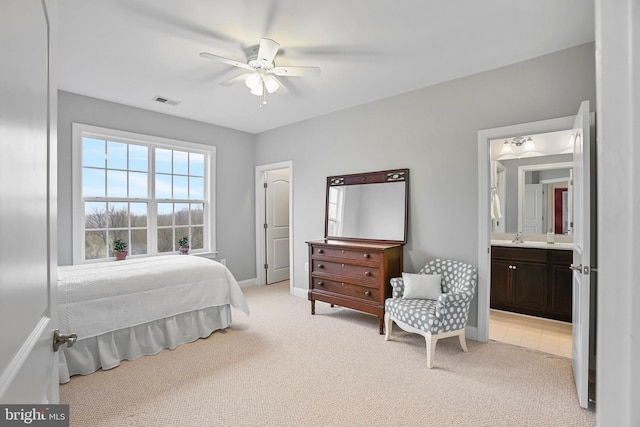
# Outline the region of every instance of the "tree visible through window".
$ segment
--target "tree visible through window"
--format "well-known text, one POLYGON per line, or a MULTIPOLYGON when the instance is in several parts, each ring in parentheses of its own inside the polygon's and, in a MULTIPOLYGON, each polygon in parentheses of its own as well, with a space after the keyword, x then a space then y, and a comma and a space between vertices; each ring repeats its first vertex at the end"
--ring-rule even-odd
POLYGON ((81 138, 81 200, 83 220, 81 226, 82 232, 83 260, 94 260, 112 257, 112 243, 118 238, 128 243, 129 256, 150 255, 176 252, 179 248, 178 241, 183 237, 187 237, 192 251, 209 250, 206 235, 209 199, 206 185, 209 155, 206 151, 179 147, 158 146, 152 143, 122 140, 82 133, 81 138))

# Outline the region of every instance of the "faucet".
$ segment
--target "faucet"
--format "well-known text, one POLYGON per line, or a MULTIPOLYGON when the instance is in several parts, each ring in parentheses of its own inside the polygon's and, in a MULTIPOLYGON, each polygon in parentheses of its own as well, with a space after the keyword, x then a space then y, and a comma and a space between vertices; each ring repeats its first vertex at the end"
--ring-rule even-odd
POLYGON ((517 232, 515 237, 512 241, 512 243, 524 243, 524 241, 522 237, 522 233, 521 232, 517 232))

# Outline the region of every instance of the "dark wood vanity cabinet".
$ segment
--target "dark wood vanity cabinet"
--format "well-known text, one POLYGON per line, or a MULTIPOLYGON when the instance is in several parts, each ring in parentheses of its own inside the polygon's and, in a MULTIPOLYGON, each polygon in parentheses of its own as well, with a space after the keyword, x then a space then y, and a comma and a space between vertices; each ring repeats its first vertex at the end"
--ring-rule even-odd
POLYGON ((352 241, 321 240, 307 242, 309 249, 309 285, 308 298, 311 303, 311 313, 315 315, 315 301, 321 301, 376 315, 379 320, 379 333, 383 335, 384 301, 391 296, 390 278, 401 276, 403 263, 403 245, 394 243, 372 243, 352 241))
POLYGON ((571 272, 570 267, 572 255, 572 251, 531 248, 521 248, 492 246, 490 306, 492 308, 565 321, 571 321, 572 296, 571 291, 571 272))

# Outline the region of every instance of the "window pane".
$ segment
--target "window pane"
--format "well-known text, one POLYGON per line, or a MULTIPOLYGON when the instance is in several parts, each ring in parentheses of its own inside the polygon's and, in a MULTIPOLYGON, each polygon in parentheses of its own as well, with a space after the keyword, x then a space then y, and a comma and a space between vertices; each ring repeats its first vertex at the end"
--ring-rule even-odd
POLYGON ((188 153, 181 151, 173 151, 173 173, 175 174, 188 175, 189 172, 188 167, 188 153))
POLYGON ((117 203, 111 202, 108 205, 108 228, 128 228, 128 203, 124 202, 117 203))
POLYGON ((148 148, 145 146, 134 145, 130 144, 129 147, 129 170, 141 171, 148 172, 148 148))
POLYGON ((112 169, 127 169, 127 144, 118 142, 108 141, 107 144, 107 168, 112 169))
POLYGON ((105 169, 95 169, 83 168, 82 186, 82 190, 83 197, 105 197, 105 169))
POLYGON ((147 229, 141 230, 131 230, 131 238, 132 240, 130 246, 129 244, 130 255, 140 255, 147 254, 147 229))
POLYGON ((191 231, 192 233, 192 237, 190 247, 191 245, 191 249, 201 249, 204 247, 203 242, 203 227, 192 227, 191 231))
POLYGON ((88 138, 84 137, 82 140, 82 165, 86 167, 87 166, 102 168, 106 167, 105 166, 105 141, 96 139, 88 138))
POLYGON ((190 153, 189 156, 189 175, 193 176, 197 176, 204 177, 204 154, 190 153))
POLYGON ((173 226, 173 203, 158 203, 157 212, 157 222, 158 226, 173 226))
POLYGON ((174 251, 173 247, 173 228, 163 228, 158 230, 157 236, 158 244, 158 252, 170 252, 174 251))
POLYGON ((106 231, 86 231, 85 234, 85 260, 93 259, 106 258, 107 256, 106 231))
POLYGON ((107 170, 107 197, 127 197, 127 172, 121 171, 107 170))
POLYGON ((155 151, 155 171, 159 173, 171 173, 172 171, 171 165, 172 161, 172 151, 164 149, 156 148, 155 151))
MULTIPOLYGON (((130 203, 130 223, 131 227, 147 227, 147 203, 130 203)), ((146 243, 146 237, 145 240, 146 243)))
POLYGON ((191 204, 191 224, 194 225, 204 225, 203 216, 204 205, 202 204, 191 204))
POLYGON ((181 204, 177 203, 175 206, 175 225, 189 225, 189 204, 181 204))
MULTIPOLYGON (((175 249, 173 250, 179 250, 179 247, 178 242, 181 238, 185 237, 189 237, 189 228, 187 227, 180 227, 175 229, 175 249)), ((190 246, 191 242, 189 242, 190 246)))
POLYGON ((135 172, 129 172, 129 198, 148 198, 147 183, 147 173, 135 172))
POLYGON ((85 229, 106 228, 106 203, 102 202, 85 202, 85 229))
POLYGON ((189 199, 196 200, 204 200, 204 179, 195 177, 189 177, 189 199))
POLYGON ((184 176, 179 176, 173 175, 173 199, 188 199, 188 177, 184 176))
POLYGON ((159 199, 171 199, 172 195, 172 190, 171 175, 156 174, 155 193, 155 197, 159 199))

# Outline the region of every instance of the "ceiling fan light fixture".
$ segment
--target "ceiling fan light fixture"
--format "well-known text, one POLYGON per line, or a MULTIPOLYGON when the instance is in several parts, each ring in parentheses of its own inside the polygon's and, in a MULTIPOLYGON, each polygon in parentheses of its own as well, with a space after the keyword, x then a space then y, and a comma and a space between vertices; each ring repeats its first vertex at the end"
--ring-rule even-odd
POLYGON ((277 80, 272 76, 269 75, 264 78, 263 78, 265 89, 266 87, 267 92, 271 94, 278 90, 280 86, 277 80))
POLYGON ((245 83, 247 87, 253 91, 258 89, 262 86, 261 82, 261 78, 259 74, 255 72, 251 74, 245 79, 245 83))

